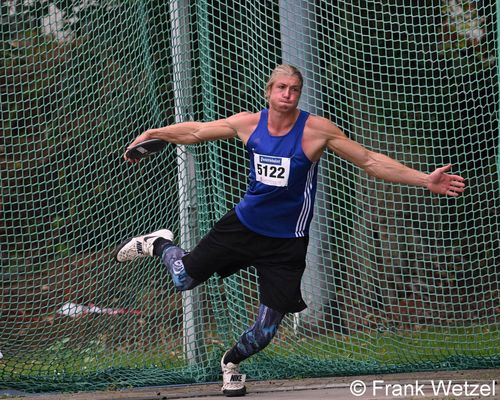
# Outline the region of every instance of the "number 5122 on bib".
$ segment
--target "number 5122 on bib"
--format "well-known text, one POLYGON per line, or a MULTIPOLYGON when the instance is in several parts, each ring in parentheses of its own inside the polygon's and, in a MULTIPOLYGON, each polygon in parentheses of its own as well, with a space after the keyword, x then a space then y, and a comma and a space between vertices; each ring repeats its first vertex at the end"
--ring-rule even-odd
POLYGON ((256 176, 256 180, 265 184, 272 186, 284 187, 288 185, 288 181, 290 170, 290 158, 273 156, 263 155, 255 153, 254 156, 254 163, 256 176))

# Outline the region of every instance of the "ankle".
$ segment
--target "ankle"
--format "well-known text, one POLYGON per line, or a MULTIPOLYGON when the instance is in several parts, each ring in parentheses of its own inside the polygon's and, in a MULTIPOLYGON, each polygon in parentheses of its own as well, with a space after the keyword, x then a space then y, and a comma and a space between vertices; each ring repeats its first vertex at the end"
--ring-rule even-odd
POLYGON ((223 359, 223 362, 226 366, 229 362, 230 363, 237 365, 247 358, 247 357, 244 356, 238 351, 237 346, 235 346, 226 352, 223 359))
POLYGON ((154 241, 153 246, 153 253, 155 256, 162 257, 163 251, 169 247, 174 245, 172 241, 169 240, 162 237, 160 237, 154 241))

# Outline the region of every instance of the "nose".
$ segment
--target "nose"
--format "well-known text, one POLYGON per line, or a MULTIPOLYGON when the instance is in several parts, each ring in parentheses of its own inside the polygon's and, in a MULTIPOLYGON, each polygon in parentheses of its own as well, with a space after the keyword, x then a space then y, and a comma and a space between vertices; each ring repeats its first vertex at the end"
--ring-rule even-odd
POLYGON ((284 90, 283 93, 283 97, 288 98, 290 97, 291 92, 289 88, 288 88, 284 90))

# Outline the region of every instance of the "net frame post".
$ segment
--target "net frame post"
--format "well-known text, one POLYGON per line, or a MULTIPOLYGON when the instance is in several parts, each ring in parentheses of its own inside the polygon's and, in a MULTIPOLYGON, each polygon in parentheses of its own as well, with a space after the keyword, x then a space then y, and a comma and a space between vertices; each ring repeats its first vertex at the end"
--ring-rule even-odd
MULTIPOLYGON (((172 58, 172 67, 175 115, 175 122, 179 123, 191 119, 193 112, 191 100, 193 95, 192 84, 192 76, 190 30, 190 16, 189 9, 190 5, 188 0, 176 0, 169 3, 169 15, 172 26, 171 44, 172 58)), ((178 187, 180 231, 179 244, 183 249, 191 249, 196 243, 197 211, 195 167, 194 158, 185 145, 178 145, 176 149, 178 173, 178 187)), ((200 354, 198 345, 202 332, 198 324, 200 308, 196 306, 200 299, 200 291, 198 287, 188 291, 182 292, 183 316, 183 344, 185 357, 189 365, 199 364, 200 354)))
MULTIPOLYGON (((500 0, 496 0, 496 19, 497 29, 496 40, 497 70, 500 65, 500 8, 500 0)), ((498 185, 500 189, 500 128, 498 134, 497 157, 497 165, 498 185)), ((497 105, 497 110, 499 121, 500 119, 500 107, 497 105)), ((497 99, 500 105, 500 93, 497 99)), ((500 78, 498 81, 500 87, 500 78)))
MULTIPOLYGON (((300 0, 280 0, 279 5, 281 40, 282 62, 296 66, 301 72, 304 79, 304 86, 300 98, 299 108, 312 114, 318 114, 318 94, 321 93, 318 76, 320 76, 315 25, 314 5, 300 0)), ((299 333, 302 322, 306 319, 314 323, 318 318, 316 312, 323 302, 324 290, 316 290, 325 281, 320 254, 323 234, 322 230, 326 223, 318 211, 318 205, 324 192, 324 185, 322 181, 323 169, 320 164, 318 168, 318 178, 316 200, 314 207, 314 215, 310 229, 310 238, 307 256, 307 267, 303 275, 302 286, 306 303, 309 304, 309 308, 300 313, 293 314, 293 329, 295 334, 299 333), (315 290, 307 290, 307 286, 315 287, 315 290)))
MULTIPOLYGON (((200 80, 198 93, 201 97, 202 121, 210 121, 216 119, 217 114, 215 106, 216 100, 215 56, 213 52, 213 44, 211 36, 210 7, 207 1, 195 1, 198 38, 198 65, 200 72, 199 76, 200 80)), ((215 200, 220 187, 216 180, 217 174, 215 161, 220 156, 217 143, 210 141, 203 145, 202 151, 207 153, 203 155, 208 158, 209 177, 217 184, 210 186, 206 185, 199 189, 199 197, 198 218, 199 230, 203 235, 212 228, 213 218, 221 217, 227 210, 215 200)), ((228 285, 224 282, 222 288, 218 276, 213 276, 204 283, 208 299, 212 302, 211 311, 215 324, 217 334, 221 337, 224 346, 229 346, 233 344, 232 322, 227 307, 222 300, 228 285)), ((214 354, 220 352, 216 348, 214 354)))

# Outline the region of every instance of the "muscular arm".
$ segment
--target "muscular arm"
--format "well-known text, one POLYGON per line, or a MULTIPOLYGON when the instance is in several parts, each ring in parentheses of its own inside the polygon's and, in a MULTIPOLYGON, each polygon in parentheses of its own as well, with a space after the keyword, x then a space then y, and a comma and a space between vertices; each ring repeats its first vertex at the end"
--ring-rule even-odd
POLYGON ((176 144, 193 144, 211 140, 224 139, 235 137, 237 133, 236 129, 230 124, 226 118, 221 120, 206 122, 184 122, 159 128, 151 129, 147 130, 136 138, 131 144, 130 147, 135 145, 145 140, 152 139, 159 139, 176 144))
POLYGON ((246 113, 237 114, 227 118, 209 122, 184 122, 163 127, 147 130, 137 137, 128 147, 129 148, 149 139, 160 139, 171 143, 184 145, 193 144, 214 140, 232 138, 238 136, 244 141, 249 134, 255 127, 258 120, 258 114, 246 113))
POLYGON ((367 149, 347 137, 341 130, 328 120, 318 117, 313 123, 319 134, 325 138, 327 147, 343 158, 353 163, 364 170, 371 176, 391 182, 415 186, 425 187, 435 193, 450 195, 455 196, 464 191, 464 180, 461 176, 445 174, 451 167, 450 165, 436 169, 433 173, 429 174, 410 168, 387 156, 367 149))
POLYGON ((423 187, 427 187, 428 181, 428 175, 424 173, 405 166, 399 162, 385 155, 368 150, 357 143, 346 137, 344 138, 337 138, 333 139, 328 142, 328 148, 347 160, 352 162, 356 165, 364 170, 371 176, 391 182, 423 187))

